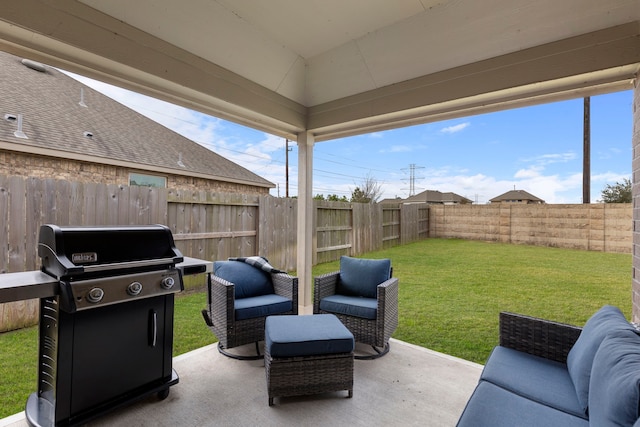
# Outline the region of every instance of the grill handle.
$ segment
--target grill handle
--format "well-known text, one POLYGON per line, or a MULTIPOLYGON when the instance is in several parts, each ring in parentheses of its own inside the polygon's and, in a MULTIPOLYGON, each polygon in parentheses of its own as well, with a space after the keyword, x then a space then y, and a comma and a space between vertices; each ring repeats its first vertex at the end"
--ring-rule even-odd
POLYGON ((130 261, 115 263, 91 265, 83 265, 82 267, 84 272, 100 272, 112 270, 132 269, 142 267, 165 265, 173 265, 177 262, 182 262, 182 258, 160 258, 156 259, 135 261, 130 261))
POLYGON ((149 346, 151 347, 155 347, 157 343, 157 311, 152 309, 149 313, 149 346))

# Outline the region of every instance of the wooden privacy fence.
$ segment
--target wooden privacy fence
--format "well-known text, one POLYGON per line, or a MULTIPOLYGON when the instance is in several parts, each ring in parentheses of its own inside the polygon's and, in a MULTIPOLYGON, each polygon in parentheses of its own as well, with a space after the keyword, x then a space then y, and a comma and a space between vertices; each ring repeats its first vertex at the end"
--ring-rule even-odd
MULTIPOLYGON (((293 271, 296 267, 296 246, 297 200, 265 196, 188 191, 145 187, 74 182, 46 179, 0 176, 0 273, 38 270, 37 239, 40 225, 47 223, 62 225, 125 225, 166 224, 171 228, 177 247, 187 256, 214 261, 234 256, 264 255, 278 268, 293 271)), ((383 247, 405 243, 428 236, 423 218, 428 218, 428 211, 425 207, 397 208, 388 209, 376 204, 361 204, 316 202, 314 238, 314 263, 335 260, 342 254, 357 255, 383 247)), ((37 319, 37 301, 22 301, 8 304, 0 304, 0 331, 13 329, 34 323, 37 319)), ((202 279, 186 278, 185 287, 201 286, 202 279)))

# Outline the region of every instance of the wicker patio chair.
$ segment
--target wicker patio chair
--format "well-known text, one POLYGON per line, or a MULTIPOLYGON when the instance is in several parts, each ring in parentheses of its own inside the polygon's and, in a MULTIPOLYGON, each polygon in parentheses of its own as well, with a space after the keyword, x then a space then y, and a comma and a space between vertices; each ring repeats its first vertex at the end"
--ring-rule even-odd
POLYGON ((262 358, 259 348, 259 342, 264 340, 264 327, 266 317, 270 315, 298 315, 298 278, 277 270, 260 269, 237 260, 215 261, 214 266, 214 273, 210 275, 207 288, 207 307, 201 311, 206 323, 219 340, 218 349, 223 355, 242 360, 257 360, 262 358), (244 356, 228 352, 227 349, 245 345, 255 342, 256 356, 244 356))
POLYGON ((389 339, 396 329, 398 324, 398 290, 399 282, 397 278, 392 278, 391 262, 387 259, 381 260, 361 259, 342 256, 340 262, 340 271, 325 274, 314 278, 314 314, 327 313, 336 315, 341 321, 353 334, 356 342, 371 345, 376 354, 371 355, 356 355, 355 359, 374 359, 385 355, 390 350, 389 339))

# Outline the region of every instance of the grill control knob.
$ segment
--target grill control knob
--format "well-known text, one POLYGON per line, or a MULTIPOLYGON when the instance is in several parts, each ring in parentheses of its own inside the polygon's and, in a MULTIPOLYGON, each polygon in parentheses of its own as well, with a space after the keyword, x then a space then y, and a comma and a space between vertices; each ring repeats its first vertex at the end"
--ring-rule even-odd
POLYGON ((104 291, 100 288, 95 287, 97 288, 92 288, 88 293, 86 297, 86 300, 91 303, 97 303, 101 301, 103 299, 104 295, 104 291))
POLYGON ((174 278, 169 276, 164 278, 161 283, 161 286, 166 289, 170 289, 174 286, 175 282, 174 278))
POLYGON ((142 290, 143 286, 140 282, 135 281, 128 285, 127 289, 127 293, 132 296, 136 296, 140 294, 142 290))

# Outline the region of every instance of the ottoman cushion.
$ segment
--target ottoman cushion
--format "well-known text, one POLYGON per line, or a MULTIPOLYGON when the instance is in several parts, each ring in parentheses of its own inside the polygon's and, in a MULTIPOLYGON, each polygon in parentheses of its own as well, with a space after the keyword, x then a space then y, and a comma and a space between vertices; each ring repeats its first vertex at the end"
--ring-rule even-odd
POLYGON ((265 346, 271 357, 290 357, 345 353, 351 353, 354 348, 354 338, 352 334, 340 321, 337 317, 331 314, 321 314, 317 315, 297 316, 268 316, 265 323, 265 346))

